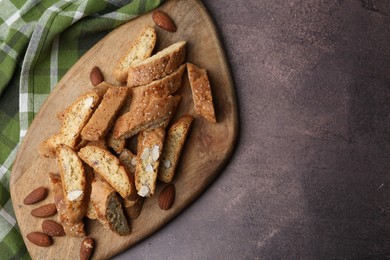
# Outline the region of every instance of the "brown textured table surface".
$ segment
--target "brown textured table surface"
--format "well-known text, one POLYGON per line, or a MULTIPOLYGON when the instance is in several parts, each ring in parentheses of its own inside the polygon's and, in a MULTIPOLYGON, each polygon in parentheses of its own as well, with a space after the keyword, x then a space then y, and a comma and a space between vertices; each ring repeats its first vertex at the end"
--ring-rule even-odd
POLYGON ((277 0, 273 1, 257 0, 240 1, 236 0, 205 0, 204 3, 214 20, 226 50, 235 84, 240 115, 240 136, 233 157, 221 174, 199 199, 163 229, 116 258, 123 259, 325 259, 385 258, 390 256, 390 79, 390 2, 386 0, 277 0))

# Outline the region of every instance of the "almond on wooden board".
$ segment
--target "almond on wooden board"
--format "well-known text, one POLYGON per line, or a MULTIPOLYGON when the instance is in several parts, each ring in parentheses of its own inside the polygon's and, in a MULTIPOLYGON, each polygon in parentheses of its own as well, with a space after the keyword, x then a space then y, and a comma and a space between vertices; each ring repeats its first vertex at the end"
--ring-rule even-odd
POLYGON ((27 205, 34 204, 40 201, 41 201, 47 197, 48 189, 44 187, 38 187, 26 196, 23 202, 23 203, 27 205))
POLYGON ((38 246, 43 247, 50 247, 48 246, 52 245, 52 240, 48 235, 41 232, 32 232, 26 235, 26 236, 29 241, 38 246))
POLYGON ((82 241, 80 249, 80 260, 86 260, 90 259, 91 256, 93 252, 94 246, 94 241, 92 238, 88 237, 82 241))
POLYGON ((160 193, 158 200, 158 204, 160 208, 164 210, 168 210, 172 205, 174 201, 175 197, 175 188, 173 183, 169 183, 171 184, 166 185, 160 193))
POLYGON ((32 216, 37 217, 43 218, 53 216, 57 211, 55 204, 51 204, 53 203, 49 204, 46 204, 32 210, 31 213, 32 216))
POLYGON ((159 10, 155 10, 157 11, 154 11, 152 17, 154 21, 158 26, 167 31, 171 32, 175 32, 177 29, 175 24, 171 18, 165 13, 159 10))
POLYGON ((91 71, 90 76, 90 80, 93 85, 93 86, 97 86, 99 84, 104 81, 104 78, 102 73, 99 67, 95 66, 91 71))
POLYGON ((66 235, 64 229, 62 225, 54 221, 50 220, 44 220, 42 223, 42 232, 50 236, 64 236, 66 235))

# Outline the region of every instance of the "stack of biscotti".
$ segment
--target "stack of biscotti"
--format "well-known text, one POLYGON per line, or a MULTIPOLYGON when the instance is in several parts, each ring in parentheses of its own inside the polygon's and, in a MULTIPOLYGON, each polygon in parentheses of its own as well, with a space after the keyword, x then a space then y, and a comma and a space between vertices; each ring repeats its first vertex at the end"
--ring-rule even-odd
POLYGON ((84 93, 56 117, 62 122, 59 132, 45 140, 40 147, 40 154, 47 157, 56 157, 60 169, 59 174, 51 174, 50 178, 53 187, 57 209, 67 234, 74 236, 85 236, 84 219, 95 220, 108 229, 120 235, 128 235, 131 231, 131 220, 140 216, 144 199, 154 195, 159 181, 168 183, 173 182, 195 115, 191 115, 187 112, 178 113, 181 99, 180 90, 183 86, 183 74, 187 71, 196 115, 215 124, 216 120, 210 84, 206 70, 186 62, 186 41, 179 41, 153 53, 157 38, 155 28, 146 26, 126 52, 118 61, 113 72, 117 84, 104 81, 84 93))

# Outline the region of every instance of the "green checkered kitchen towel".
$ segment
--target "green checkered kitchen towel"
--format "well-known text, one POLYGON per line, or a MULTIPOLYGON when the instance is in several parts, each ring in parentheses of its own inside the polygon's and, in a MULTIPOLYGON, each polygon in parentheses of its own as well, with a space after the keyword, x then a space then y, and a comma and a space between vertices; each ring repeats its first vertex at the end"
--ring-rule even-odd
POLYGON ((0 259, 30 259, 18 229, 9 195, 9 183, 10 171, 21 140, 25 135, 29 125, 45 99, 59 80, 78 59, 84 53, 112 29, 129 20, 158 7, 165 0, 29 0, 0 0, 0 259))

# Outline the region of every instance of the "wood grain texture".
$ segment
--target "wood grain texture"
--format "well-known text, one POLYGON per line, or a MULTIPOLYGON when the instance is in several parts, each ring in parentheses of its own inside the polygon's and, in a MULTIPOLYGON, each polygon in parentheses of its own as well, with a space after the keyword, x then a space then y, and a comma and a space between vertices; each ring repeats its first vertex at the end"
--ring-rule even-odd
MULTIPOLYGON (((187 41, 187 61, 207 69, 213 93, 218 124, 213 124, 204 119, 196 117, 181 158, 174 181, 176 189, 176 198, 171 210, 163 211, 158 207, 157 196, 146 199, 140 216, 131 222, 132 232, 129 236, 121 237, 104 228, 96 221, 86 221, 87 233, 97 241, 93 259, 105 259, 117 254, 152 234, 171 220, 197 198, 220 172, 232 154, 238 134, 238 123, 237 108, 234 89, 224 52, 213 23, 200 1, 192 0, 173 0, 166 3, 160 8, 172 17, 177 26, 177 32, 171 33, 156 27, 158 40, 156 50, 160 50, 173 43, 182 40, 187 41)), ((113 31, 87 52, 68 72, 61 80, 43 105, 33 122, 20 148, 11 173, 11 195, 17 219, 28 249, 33 259, 53 259, 61 255, 66 255, 73 259, 77 258, 82 239, 67 237, 54 238, 54 244, 48 248, 40 248, 31 244, 24 236, 30 232, 41 230, 42 220, 31 217, 30 210, 42 204, 54 201, 50 191, 48 198, 36 205, 23 205, 23 198, 35 188, 41 186, 49 187, 48 172, 59 172, 55 160, 41 157, 37 154, 38 145, 51 135, 59 132, 60 122, 56 118, 56 114, 68 106, 80 95, 92 87, 89 78, 90 69, 99 65, 107 82, 114 83, 113 71, 115 64, 144 26, 149 25, 155 26, 150 13, 125 24, 113 31)), ((187 76, 185 74, 181 92, 182 101, 176 113, 176 117, 186 114, 194 114, 191 92, 187 76)), ((160 182, 157 186, 156 196, 163 186, 160 182)), ((52 218, 57 220, 57 215, 52 218)))

